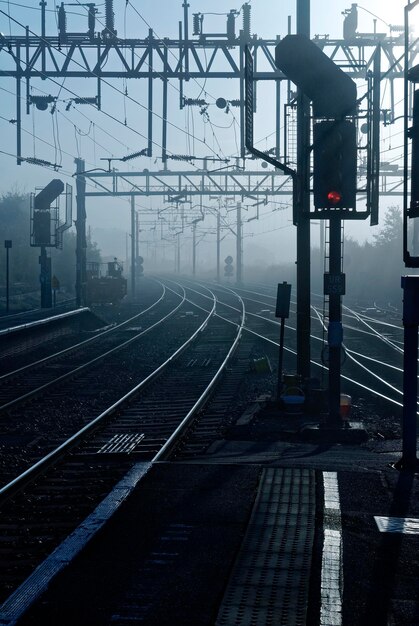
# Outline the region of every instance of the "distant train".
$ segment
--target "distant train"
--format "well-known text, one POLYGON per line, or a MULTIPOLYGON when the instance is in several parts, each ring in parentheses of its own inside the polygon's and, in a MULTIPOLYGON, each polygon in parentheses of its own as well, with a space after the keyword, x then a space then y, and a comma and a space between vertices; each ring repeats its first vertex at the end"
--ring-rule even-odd
POLYGON ((115 304, 121 301, 127 295, 127 279, 123 277, 123 265, 115 258, 114 260, 105 264, 104 263, 92 262, 88 263, 87 270, 86 300, 88 305, 93 304, 115 304), (107 268, 106 275, 101 275, 101 266, 106 264, 107 268))

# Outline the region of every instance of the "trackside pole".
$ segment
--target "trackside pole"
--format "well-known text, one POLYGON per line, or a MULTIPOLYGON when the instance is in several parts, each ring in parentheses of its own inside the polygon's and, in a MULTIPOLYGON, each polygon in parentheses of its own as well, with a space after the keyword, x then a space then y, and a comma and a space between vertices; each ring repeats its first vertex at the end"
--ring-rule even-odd
POLYGON ((289 317, 290 300, 291 290, 291 285, 284 281, 282 284, 278 284, 275 316, 281 319, 280 328, 280 343, 279 348, 278 371, 277 396, 277 400, 280 401, 282 389, 283 354, 284 342, 284 337, 285 319, 289 317))
POLYGON ((402 448, 402 458, 398 464, 403 469, 417 470, 418 464, 416 447, 417 443, 417 400, 418 352, 419 308, 419 276, 402 276, 401 283, 404 292, 403 305, 404 349, 403 403, 402 448))

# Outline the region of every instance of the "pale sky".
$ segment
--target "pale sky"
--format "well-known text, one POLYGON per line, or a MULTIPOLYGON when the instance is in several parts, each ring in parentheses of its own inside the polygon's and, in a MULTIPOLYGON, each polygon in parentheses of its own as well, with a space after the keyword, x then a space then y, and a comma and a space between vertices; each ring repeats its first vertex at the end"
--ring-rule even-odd
MULTIPOLYGON (((32 81, 32 94, 59 94, 55 115, 31 107, 31 115, 26 115, 24 101, 22 105, 23 146, 21 154, 63 164, 60 172, 28 164, 16 165, 15 159, 0 152, 0 193, 5 193, 15 186, 28 192, 46 184, 54 177, 61 177, 64 182, 71 182, 75 155, 85 158, 87 168, 104 167, 103 157, 120 156, 143 149, 146 143, 136 132, 146 135, 147 81, 112 80, 113 88, 103 84, 102 100, 104 112, 98 112, 94 107, 73 105, 66 111, 69 100, 75 93, 87 98, 96 94, 95 79, 55 81, 37 79, 32 81), (105 112, 127 123, 126 128, 106 116, 105 112), (126 88, 131 100, 123 97, 126 88)), ((169 127, 168 150, 176 154, 194 154, 198 156, 215 153, 231 157, 237 154, 238 108, 227 114, 214 105, 215 99, 222 96, 228 99, 238 98, 238 86, 231 81, 209 80, 204 84, 202 79, 185 84, 185 96, 195 98, 201 93, 211 105, 208 110, 212 126, 204 124, 198 108, 187 107, 180 112, 178 84, 172 80, 169 89, 169 120, 179 128, 169 127)), ((182 0, 131 0, 126 7, 125 0, 114 0, 115 22, 118 36, 145 38, 150 25, 158 37, 178 38, 178 23, 183 14, 182 0)), ((293 257, 295 231, 290 222, 291 210, 277 205, 269 205, 258 219, 245 226, 245 254, 258 258, 264 254, 275 261, 293 257)), ((287 35, 288 15, 295 29, 295 3, 287 0, 252 0, 251 32, 263 39, 287 35)), ((366 0, 358 8, 358 33, 380 32, 389 35, 391 25, 403 25, 403 1, 366 0)), ((343 0, 311 0, 311 34, 342 39, 343 11, 352 4, 343 0)), ((93 227, 113 227, 125 231, 129 229, 129 205, 126 200, 109 198, 104 201, 89 199, 87 207, 88 223, 93 227)), ((192 33, 192 13, 205 13, 204 32, 225 32, 226 14, 231 9, 239 10, 243 3, 236 0, 190 0, 190 29, 192 33)), ((12 79, 1 78, 0 82, 1 100, 0 110, 1 150, 15 155, 15 126, 8 121, 15 118, 15 85, 12 79)), ((274 101, 269 86, 262 86, 258 93, 258 112, 255 118, 255 133, 260 149, 273 147, 274 141, 274 101)), ((40 13, 38 0, 0 0, 0 8, 36 34, 40 34, 40 13)), ((382 160, 396 162, 401 154, 402 139, 401 128, 400 124, 382 129, 382 160)), ((87 18, 83 7, 69 6, 67 29, 74 32, 87 31, 87 18)), ((157 145, 152 159, 143 157, 129 163, 134 168, 156 170, 161 169, 160 149, 157 145)), ((0 33, 24 35, 23 28, 0 12, 0 33)), ((47 35, 57 35, 55 1, 47 4, 47 35)), ((367 224, 348 225, 348 232, 361 239, 370 236, 371 232, 367 224)), ((136 199, 138 208, 161 208, 161 200, 136 199)), ((100 3, 96 29, 101 31, 104 21, 104 5, 100 3)), ((161 142, 160 120, 156 115, 154 132, 156 144, 161 142)), ((402 111, 401 85, 396 86, 395 94, 399 115, 402 111)), ((0 51, 0 67, 10 67, 9 54, 0 51)), ((234 251, 234 240, 226 237, 228 253, 234 251)), ((156 80, 155 100, 158 104, 161 81, 156 80)), ((212 254, 212 244, 202 246, 203 254, 212 254)), ((389 91, 383 92, 382 108, 387 106, 389 91)), ((241 14, 236 20, 236 33, 241 27, 241 14)), ((358 86, 358 96, 365 92, 365 84, 358 86)), ((206 224, 210 229, 214 223, 209 217, 206 224)), ((179 165, 169 162, 169 167, 176 169, 179 165)), ((278 198, 285 206, 288 198, 278 198)), ((26 92, 22 80, 22 96, 26 92)), ((157 103, 156 112, 161 114, 157 103)))

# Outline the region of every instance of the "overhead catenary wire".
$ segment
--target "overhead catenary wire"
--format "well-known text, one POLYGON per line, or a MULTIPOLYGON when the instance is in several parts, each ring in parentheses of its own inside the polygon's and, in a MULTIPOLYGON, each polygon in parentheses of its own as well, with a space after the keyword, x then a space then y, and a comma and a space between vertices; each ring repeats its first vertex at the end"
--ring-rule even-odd
MULTIPOLYGON (((158 34, 134 6, 129 3, 129 0, 126 0, 126 6, 131 6, 135 12, 155 35, 162 41, 163 45, 169 53, 176 59, 174 54, 164 41, 164 39, 161 39, 158 34)), ((207 81, 207 77, 205 77, 202 87, 198 82, 196 78, 192 77, 192 80, 201 88, 197 99, 199 99, 203 92, 215 101, 216 101, 216 97, 211 94, 205 89, 207 81)), ((213 126, 218 127, 217 125, 211 123, 208 112, 206 112, 208 120, 211 126, 214 138, 215 139, 221 153, 225 156, 220 145, 220 143, 212 127, 213 126)), ((171 83, 168 84, 172 87, 181 95, 181 90, 171 83)), ((204 52, 205 61, 207 65, 207 62, 206 50, 204 46, 204 52)), ((231 110, 230 111, 234 121, 232 123, 237 120, 231 110)), ((192 133, 193 141, 195 141, 195 136, 194 131, 192 133)), ((203 114, 203 119, 205 122, 205 117, 203 114)), ((139 57, 134 51, 135 56, 139 57)), ((76 1, 80 4, 80 0, 76 1)), ((189 147, 189 151, 191 154, 191 150, 189 147)), ((225 128, 220 126, 218 128, 225 128)), ((207 146, 205 139, 204 142, 207 146)))
MULTIPOLYGON (((147 137, 132 127, 119 120, 114 116, 102 109, 99 111, 123 126, 126 127, 138 135, 146 141, 149 141, 147 137)), ((85 100, 84 98, 64 85, 65 84, 60 85, 56 80, 46 74, 45 72, 39 71, 40 74, 55 84, 69 92, 75 97, 85 100)), ((183 133, 188 132, 166 119, 161 115, 153 111, 152 114, 161 120, 166 121, 168 125, 183 133)), ((126 95, 127 98, 142 109, 148 112, 148 108, 131 96, 126 95)), ((105 79, 101 78, 102 82, 117 92, 124 96, 125 94, 111 83, 105 79)), ((52 45, 47 40, 29 28, 29 33, 35 36, 49 45, 52 45)), ((10 19, 23 28, 26 28, 20 21, 10 16, 10 19)), ((212 151, 215 156, 219 157, 220 156, 203 141, 197 138, 196 139, 207 146, 212 151)), ((57 52, 65 56, 65 53, 57 47, 51 46, 57 52)), ((73 59, 72 62, 84 69, 83 65, 73 59)), ((162 148, 161 144, 160 144, 154 140, 151 142, 158 147, 162 148)), ((0 8, 0 13, 3 13, 7 18, 10 15, 1 9, 0 8)), ((30 64, 21 58, 21 62, 28 66, 30 64)), ((92 72, 95 77, 100 78, 100 76, 94 72, 92 72)), ((170 151, 166 150, 169 155, 174 154, 170 151)))
MULTIPOLYGON (((127 5, 131 7, 134 11, 147 26, 150 29, 154 32, 157 37, 161 41, 168 52, 170 54, 177 60, 176 56, 174 54, 164 41, 155 30, 143 16, 133 4, 131 4, 130 0, 126 0, 127 5)), ((198 100, 203 93, 211 98, 214 102, 218 99, 213 95, 206 89, 207 77, 205 77, 202 87, 194 76, 190 78, 197 84, 200 89, 199 95, 197 97, 198 100)), ((207 64, 206 50, 204 46, 204 55, 206 63, 207 64)), ((235 118, 234 114, 229 110, 234 120, 235 118)), ((175 87, 179 93, 181 91, 175 87)), ((76 1, 80 4, 80 0, 76 1)))
MULTIPOLYGON (((96 126, 104 133, 112 139, 114 139, 123 145, 128 151, 130 148, 116 138, 115 138, 107 131, 100 126, 96 124, 81 111, 77 109, 75 110, 86 119, 92 125, 93 131, 93 135, 96 126)), ((67 121, 71 126, 75 126, 74 122, 67 117, 57 106, 52 115, 53 118, 59 115, 67 121)), ((62 151, 62 153, 73 158, 75 156, 67 152, 61 150, 59 132, 57 134, 57 142, 59 147, 59 151, 62 151)), ((94 138, 89 137, 91 140, 108 153, 109 149, 101 144, 94 138)), ((0 90, 10 94, 16 97, 15 93, 5 88, 0 86, 0 90)), ((43 91, 36 87, 31 87, 35 90, 47 95, 45 91, 43 91)), ((96 165, 95 159, 94 162, 85 161, 90 165, 96 165)), ((10 120, 6 120, 14 124, 15 120, 8 119, 10 120)), ((26 100, 25 96, 20 96, 21 100, 26 100)), ((58 121, 57 119, 56 125, 58 130, 59 128, 58 121)))
MULTIPOLYGON (((9 6, 16 6, 22 8, 34 10, 40 12, 43 10, 38 6, 33 6, 25 4, 14 2, 10 0, 0 0, 1 5, 2 4, 7 4, 9 8, 9 6)), ((84 16, 83 14, 76 12, 69 10, 71 11, 65 11, 70 15, 74 15, 82 17, 84 16)), ((54 13, 56 14, 56 9, 51 9, 45 8, 43 9, 47 12, 54 13)), ((98 5, 98 4, 95 6, 103 6, 103 3, 98 5)))

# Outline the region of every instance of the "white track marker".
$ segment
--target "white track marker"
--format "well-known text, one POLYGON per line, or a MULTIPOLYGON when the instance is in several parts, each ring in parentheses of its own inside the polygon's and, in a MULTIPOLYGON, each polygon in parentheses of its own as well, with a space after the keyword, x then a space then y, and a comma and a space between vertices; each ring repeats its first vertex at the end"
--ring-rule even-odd
POLYGON ((419 519, 415 518, 406 518, 390 517, 374 516, 379 531, 383 532, 407 534, 419 534, 419 519))
POLYGON ((342 599, 343 587, 342 564, 342 548, 341 515, 338 484, 336 472, 323 472, 324 494, 324 538, 322 560, 321 583, 321 597, 320 622, 321 626, 342 626, 342 599))

